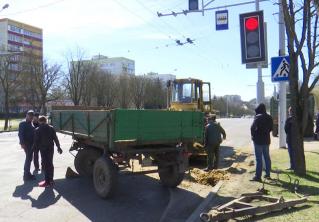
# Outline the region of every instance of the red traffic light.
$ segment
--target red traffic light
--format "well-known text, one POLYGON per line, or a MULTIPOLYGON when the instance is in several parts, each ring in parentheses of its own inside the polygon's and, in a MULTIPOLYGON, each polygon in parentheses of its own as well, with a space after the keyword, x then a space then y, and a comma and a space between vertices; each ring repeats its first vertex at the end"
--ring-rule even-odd
POLYGON ((252 31, 253 31, 258 28, 259 24, 258 19, 258 17, 252 17, 248 18, 245 22, 245 26, 247 30, 252 31))

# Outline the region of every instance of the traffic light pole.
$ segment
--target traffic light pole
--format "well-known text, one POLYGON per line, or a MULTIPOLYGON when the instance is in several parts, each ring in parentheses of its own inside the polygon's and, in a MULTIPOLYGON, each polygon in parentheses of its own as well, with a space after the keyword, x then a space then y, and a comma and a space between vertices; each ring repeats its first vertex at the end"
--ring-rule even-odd
MULTIPOLYGON (((256 85, 256 89, 257 93, 256 100, 257 105, 264 102, 265 98, 264 97, 264 83, 262 79, 262 69, 260 61, 257 65, 258 75, 258 80, 256 85)), ((259 4, 260 0, 255 0, 256 11, 259 11, 259 4)))
MULTIPOLYGON (((284 128, 284 126, 286 118, 287 107, 286 106, 286 82, 280 82, 279 85, 279 103, 278 120, 279 146, 280 148, 286 147, 286 136, 284 128)), ((283 14, 282 4, 282 0, 279 0, 279 56, 284 56, 285 54, 285 26, 283 14)))

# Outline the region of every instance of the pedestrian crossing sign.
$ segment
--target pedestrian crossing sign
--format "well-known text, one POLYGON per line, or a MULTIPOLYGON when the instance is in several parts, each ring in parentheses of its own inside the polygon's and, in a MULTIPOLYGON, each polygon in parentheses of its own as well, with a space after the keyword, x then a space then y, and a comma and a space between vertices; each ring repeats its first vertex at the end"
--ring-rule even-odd
POLYGON ((290 61, 289 56, 282 56, 278 57, 272 57, 271 60, 271 70, 272 82, 288 81, 289 79, 289 73, 290 61))

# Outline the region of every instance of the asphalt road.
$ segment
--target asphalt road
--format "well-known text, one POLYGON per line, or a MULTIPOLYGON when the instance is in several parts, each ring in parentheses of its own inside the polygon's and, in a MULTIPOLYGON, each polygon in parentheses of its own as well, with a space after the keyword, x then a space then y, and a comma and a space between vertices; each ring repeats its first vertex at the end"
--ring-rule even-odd
POLYGON ((250 127, 253 121, 253 118, 232 118, 230 119, 219 119, 217 120, 225 130, 227 135, 227 137, 226 141, 223 141, 222 145, 225 146, 241 148, 246 148, 252 146, 250 132, 250 127))
POLYGON ((0 154, 1 158, 0 163, 0 221, 44 221, 48 222, 53 221, 65 222, 80 221, 108 221, 112 222, 121 221, 184 221, 201 202, 204 199, 195 192, 180 188, 174 189, 164 188, 157 180, 147 176, 139 175, 119 175, 119 183, 116 193, 112 199, 104 200, 100 199, 95 193, 91 179, 83 178, 69 179, 65 179, 65 173, 68 166, 73 167, 73 157, 68 151, 72 141, 70 137, 60 134, 58 135, 64 152, 61 156, 56 152, 54 157, 55 173, 55 185, 53 189, 51 188, 44 189, 37 186, 37 183, 43 179, 43 174, 36 175, 37 181, 23 183, 22 177, 23 173, 24 153, 20 148, 16 132, 0 133, 0 154))

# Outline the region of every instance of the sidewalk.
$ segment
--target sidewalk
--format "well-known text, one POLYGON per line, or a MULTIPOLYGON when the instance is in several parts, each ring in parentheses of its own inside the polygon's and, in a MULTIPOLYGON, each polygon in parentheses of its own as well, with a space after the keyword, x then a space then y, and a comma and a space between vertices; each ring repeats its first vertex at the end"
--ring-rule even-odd
MULTIPOLYGON (((256 192, 258 188, 262 187, 261 183, 249 181, 254 175, 255 171, 255 167, 254 162, 255 160, 252 147, 247 147, 239 150, 237 148, 237 152, 241 152, 247 154, 247 158, 242 162, 235 163, 235 167, 230 170, 231 175, 229 180, 223 181, 223 183, 217 192, 213 196, 208 196, 210 199, 210 201, 206 201, 206 206, 202 206, 202 212, 208 212, 211 208, 217 207, 226 203, 238 197, 243 193, 256 192)), ((311 152, 319 150, 319 141, 306 141, 304 144, 305 148, 305 152, 311 152)), ((271 153, 276 153, 280 152, 288 156, 288 151, 286 154, 285 150, 279 148, 279 144, 278 137, 272 138, 272 143, 270 149, 272 150, 271 153)), ((194 211, 196 215, 192 215, 193 220, 188 220, 195 222, 200 222, 199 216, 198 212, 194 211)), ((249 220, 243 219, 245 220, 229 220, 232 221, 257 221, 253 219, 249 220)), ((276 176, 273 173, 272 177, 276 176)), ((290 221, 296 221, 295 219, 290 221)), ((287 166, 288 168, 288 161, 287 166)))

